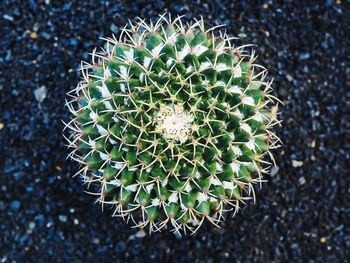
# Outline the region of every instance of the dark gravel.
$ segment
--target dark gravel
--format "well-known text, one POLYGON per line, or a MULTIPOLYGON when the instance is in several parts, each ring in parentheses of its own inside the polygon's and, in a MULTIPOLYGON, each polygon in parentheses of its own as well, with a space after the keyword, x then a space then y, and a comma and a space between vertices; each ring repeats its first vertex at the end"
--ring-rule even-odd
POLYGON ((216 1, 148 1, 144 0, 122 1, 67 1, 40 0, 18 1, 2 0, 0 7, 0 262, 149 262, 288 262, 350 262, 350 179, 349 174, 350 144, 350 87, 350 4, 349 0, 303 1, 216 1), (61 133, 63 126, 60 119, 69 120, 68 110, 64 106, 65 94, 77 84, 80 75, 76 72, 81 60, 88 60, 88 54, 96 44, 101 46, 100 36, 109 36, 134 17, 150 18, 166 11, 176 14, 185 14, 187 18, 203 16, 210 24, 227 23, 229 33, 242 37, 241 43, 258 43, 260 57, 274 78, 275 93, 286 104, 282 109, 283 128, 277 131, 284 143, 283 150, 275 153, 279 169, 275 169, 262 190, 258 192, 256 205, 249 203, 235 219, 228 218, 218 230, 207 224, 195 235, 180 239, 167 232, 157 233, 149 236, 127 227, 121 219, 111 218, 109 208, 102 213, 99 205, 94 205, 94 198, 84 193, 78 179, 72 179, 71 175, 77 171, 75 164, 65 160, 67 152, 61 133))

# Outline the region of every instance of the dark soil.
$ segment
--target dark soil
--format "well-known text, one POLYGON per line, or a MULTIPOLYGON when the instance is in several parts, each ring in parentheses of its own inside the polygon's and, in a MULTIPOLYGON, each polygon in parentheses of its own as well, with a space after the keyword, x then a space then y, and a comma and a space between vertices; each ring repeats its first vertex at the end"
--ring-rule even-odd
POLYGON ((237 262, 348 262, 350 255, 350 180, 349 172, 350 146, 350 51, 350 0, 302 1, 200 1, 148 1, 144 0, 122 1, 68 1, 39 0, 17 1, 3 0, 0 6, 0 262, 237 262), (94 204, 94 197, 86 194, 78 179, 70 177, 78 170, 76 164, 66 160, 67 151, 61 133, 63 126, 60 119, 69 120, 69 114, 65 105, 65 93, 74 88, 81 76, 77 72, 81 60, 87 60, 93 47, 102 43, 99 37, 109 36, 134 17, 152 18, 167 11, 174 15, 183 14, 188 18, 203 16, 209 25, 225 23, 230 34, 242 36, 241 43, 258 43, 259 57, 274 78, 275 94, 286 104, 281 109, 284 122, 278 133, 284 143, 283 149, 276 151, 277 168, 273 170, 262 190, 258 191, 256 205, 251 202, 234 218, 228 217, 219 230, 208 224, 193 236, 179 238, 166 231, 144 236, 136 229, 130 229, 121 219, 111 218, 111 211, 94 204))

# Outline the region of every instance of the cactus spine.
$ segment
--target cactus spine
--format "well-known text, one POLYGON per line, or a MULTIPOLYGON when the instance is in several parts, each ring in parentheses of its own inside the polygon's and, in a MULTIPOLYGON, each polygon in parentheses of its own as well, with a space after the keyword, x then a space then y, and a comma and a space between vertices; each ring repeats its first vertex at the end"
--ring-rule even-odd
POLYGON ((269 129, 278 122, 270 104, 277 99, 271 95, 271 82, 265 81, 267 70, 254 62, 256 58, 254 52, 248 52, 246 46, 235 47, 232 38, 214 28, 205 30, 203 19, 185 25, 180 17, 173 20, 162 15, 158 21, 148 24, 141 19, 122 30, 119 38, 106 39, 105 47, 99 52, 92 52, 92 64, 82 62, 81 71, 84 78, 75 89, 67 94, 70 98, 67 104, 74 117, 66 126, 72 131, 67 139, 72 150, 69 156, 82 166, 78 173, 89 186, 94 184, 99 203, 113 205, 115 209, 114 215, 129 219, 142 228, 149 226, 149 230, 159 230, 170 224, 176 232, 195 232, 206 219, 216 226, 222 220, 224 211, 233 209, 235 213, 239 210, 240 204, 254 196, 253 184, 262 182, 262 175, 267 173, 270 163, 263 159, 266 154, 271 156, 270 150, 277 147, 278 137, 269 129))

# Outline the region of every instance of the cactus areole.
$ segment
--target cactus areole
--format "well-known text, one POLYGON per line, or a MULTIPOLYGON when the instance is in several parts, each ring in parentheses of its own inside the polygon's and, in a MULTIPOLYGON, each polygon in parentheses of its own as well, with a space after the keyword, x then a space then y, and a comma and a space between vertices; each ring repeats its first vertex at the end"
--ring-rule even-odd
POLYGON ((69 156, 82 166, 78 173, 97 195, 99 203, 112 205, 115 215, 131 221, 141 228, 148 226, 150 231, 159 230, 169 225, 177 232, 195 232, 206 219, 217 226, 223 218, 223 212, 229 210, 238 211, 241 204, 254 196, 253 184, 260 183, 270 164, 263 156, 269 155, 273 161, 270 150, 277 147, 278 139, 270 129, 277 122, 275 100, 271 93, 271 82, 265 80, 267 73, 266 68, 254 63, 256 57, 253 51, 247 50, 248 45, 235 47, 233 38, 213 28, 206 29, 202 20, 196 20, 191 24, 185 24, 180 17, 173 20, 162 15, 158 21, 148 24, 141 19, 122 30, 118 38, 105 39, 105 45, 99 52, 93 51, 91 63, 82 62, 81 71, 83 78, 76 88, 68 93, 67 105, 74 118, 65 125, 71 131, 67 137, 68 145, 72 150, 69 156))

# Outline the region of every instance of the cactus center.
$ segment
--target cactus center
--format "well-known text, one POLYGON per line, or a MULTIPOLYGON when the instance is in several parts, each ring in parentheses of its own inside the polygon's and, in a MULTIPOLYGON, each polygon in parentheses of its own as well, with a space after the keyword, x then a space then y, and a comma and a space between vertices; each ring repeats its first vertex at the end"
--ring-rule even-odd
POLYGON ((186 111, 184 109, 182 105, 176 105, 170 104, 172 105, 162 105, 156 115, 156 131, 161 134, 162 134, 164 138, 168 140, 177 141, 181 144, 185 142, 188 138, 192 131, 194 116, 186 111))

